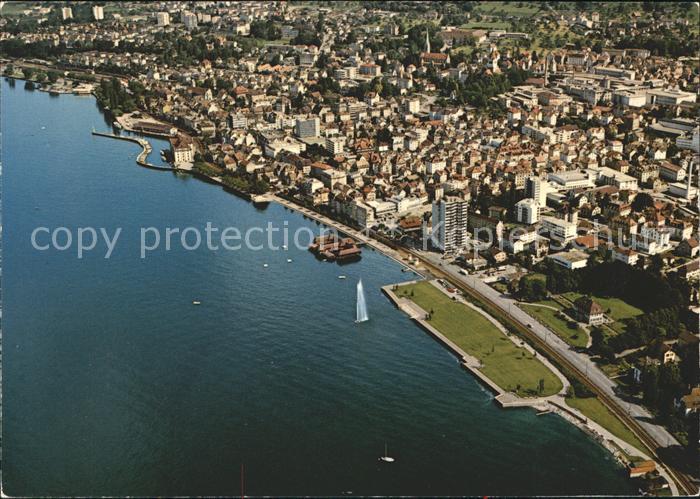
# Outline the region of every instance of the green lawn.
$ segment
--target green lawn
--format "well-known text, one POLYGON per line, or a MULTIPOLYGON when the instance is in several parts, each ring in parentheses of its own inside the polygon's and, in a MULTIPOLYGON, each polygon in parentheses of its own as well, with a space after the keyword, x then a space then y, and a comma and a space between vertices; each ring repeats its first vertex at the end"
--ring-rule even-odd
MULTIPOLYGON (((618 298, 605 298, 596 296, 592 296, 593 300, 600 304, 606 312, 609 308, 611 311, 609 315, 615 320, 621 320, 635 317, 644 313, 642 310, 629 304, 618 298)), ((573 303, 579 297, 584 296, 580 293, 573 292, 569 292, 562 295, 573 303)))
MULTIPOLYGON (((549 308, 534 306, 524 303, 522 307, 527 313, 552 330, 560 337, 569 344, 576 347, 586 347, 588 342, 588 334, 582 329, 573 329, 569 327, 567 321, 558 317, 556 311, 549 308)), ((555 301, 548 300, 537 303, 541 304, 553 306, 560 310, 561 308, 555 301)))
POLYGON ((268 40, 258 39, 265 45, 288 45, 292 39, 287 37, 288 38, 282 38, 275 40, 268 40))
MULTIPOLYGON (((629 304, 618 298, 608 298, 593 296, 593 300, 600 304, 603 308, 607 316, 615 321, 608 326, 616 333, 624 332, 625 327, 623 320, 635 317, 643 314, 642 310, 629 304)), ((577 299, 583 295, 581 293, 573 292, 563 293, 564 297, 573 303, 577 299)))
POLYGON ((489 1, 479 3, 474 9, 475 13, 493 14, 502 12, 506 15, 511 15, 515 16, 528 17, 535 15, 540 9, 536 2, 521 2, 489 1))
POLYGON ((517 346, 480 313, 463 304, 452 301, 442 292, 426 281, 400 287, 396 293, 410 299, 427 312, 432 310, 433 314, 429 323, 467 353, 478 359, 482 364, 481 371, 499 386, 508 391, 516 392, 519 396, 546 396, 558 393, 563 388, 559 378, 537 359, 524 349, 517 346), (540 379, 544 379, 544 391, 539 395, 538 386, 540 379))
POLYGON ((581 411, 584 415, 608 430, 614 435, 628 443, 634 447, 642 451, 647 450, 638 438, 611 412, 594 396, 589 398, 566 398, 566 403, 570 406, 581 411))
POLYGON ((34 2, 5 2, 0 12, 4 16, 14 16, 21 15, 23 11, 35 6, 34 2))

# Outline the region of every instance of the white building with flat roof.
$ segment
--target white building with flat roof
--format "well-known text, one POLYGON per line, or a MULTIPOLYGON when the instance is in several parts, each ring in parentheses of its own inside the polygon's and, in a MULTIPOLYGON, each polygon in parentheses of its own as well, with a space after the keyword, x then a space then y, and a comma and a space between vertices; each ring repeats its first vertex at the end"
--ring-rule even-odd
POLYGON ((537 223, 540 218, 540 206, 536 200, 531 198, 526 198, 516 203, 516 214, 518 222, 530 225, 537 223))
POLYGON ((170 16, 168 12, 157 12, 156 15, 157 26, 162 27, 168 26, 170 23, 170 16))
POLYGON ((596 170, 597 174, 597 182, 606 185, 612 185, 617 187, 621 190, 638 190, 638 182, 636 178, 616 170, 606 167, 602 167, 596 170))
POLYGON ((468 225, 467 227, 469 202, 467 200, 455 197, 447 197, 433 203, 432 210, 432 241, 443 253, 453 253, 461 251, 467 247, 468 237, 468 225))
POLYGON ((696 102, 696 94, 691 92, 686 92, 673 89, 652 89, 647 92, 647 104, 668 105, 673 106, 678 105, 684 102, 692 103, 696 102))
POLYGON ((576 238, 577 234, 577 224, 566 220, 548 216, 543 216, 541 219, 541 226, 542 230, 548 233, 550 238, 560 242, 566 243, 576 238))
POLYGON ((101 6, 96 5, 92 7, 92 12, 94 20, 103 20, 104 18, 104 8, 101 6))
POLYGON ((541 208, 546 206, 547 196, 550 190, 548 182, 544 178, 532 176, 526 180, 526 191, 527 195, 535 200, 541 208))
POLYGON ((311 137, 320 137, 320 120, 317 116, 312 118, 297 118, 295 125, 295 133, 298 137, 302 138, 311 137))
POLYGON ((568 190, 572 189, 592 187, 593 183, 586 173, 576 170, 570 170, 572 171, 567 171, 552 173, 548 173, 548 179, 554 187, 560 190, 568 190))
POLYGON ((569 250, 571 251, 556 253, 557 254, 548 255, 547 257, 556 263, 570 270, 575 270, 583 268, 587 266, 588 256, 586 253, 576 250, 569 250))
POLYGON ((344 147, 346 141, 345 137, 337 136, 333 137, 326 137, 325 142, 325 147, 328 152, 333 155, 337 155, 343 153, 344 147))
POLYGON ((197 27, 198 23, 197 17, 195 14, 188 12, 184 12, 182 16, 182 21, 186 29, 191 30, 197 27))

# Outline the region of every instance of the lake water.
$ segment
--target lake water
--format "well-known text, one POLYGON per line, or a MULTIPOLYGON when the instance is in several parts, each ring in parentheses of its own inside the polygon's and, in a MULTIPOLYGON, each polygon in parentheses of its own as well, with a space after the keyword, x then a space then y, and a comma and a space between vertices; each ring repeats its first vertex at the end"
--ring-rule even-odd
MULTIPOLYGON (((3 378, 2 465, 4 493, 15 495, 240 495, 243 463, 246 495, 422 494, 427 495, 540 494, 628 494, 634 490, 610 454, 582 432, 554 415, 536 416, 533 410, 502 410, 456 359, 391 305, 378 288, 410 277, 397 263, 367 248, 359 262, 343 266, 319 261, 291 244, 288 251, 186 251, 178 245, 139 258, 140 227, 234 226, 241 228, 287 222, 290 230, 303 226, 318 230, 318 225, 273 203, 263 211, 217 187, 192 178, 139 168, 134 160, 140 149, 136 144, 91 135, 91 129, 109 129, 93 98, 26 91, 21 80, 13 87, 2 81, 3 264, 3 378), (31 247, 31 232, 37 227, 103 227, 110 232, 123 228, 115 250, 108 260, 102 245, 78 259, 75 251, 37 251, 31 247), (355 325, 355 285, 362 277, 371 320, 355 325), (378 463, 386 442, 395 464, 378 463)), ((153 163, 166 142, 154 140, 153 163)))

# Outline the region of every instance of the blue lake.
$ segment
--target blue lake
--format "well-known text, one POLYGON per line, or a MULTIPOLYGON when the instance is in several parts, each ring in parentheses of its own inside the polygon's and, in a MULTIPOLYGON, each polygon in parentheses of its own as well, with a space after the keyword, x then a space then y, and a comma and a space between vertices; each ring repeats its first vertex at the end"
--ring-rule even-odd
MULTIPOLYGON (((490 394, 460 367, 456 359, 389 303, 379 286, 408 279, 399 264, 365 247, 360 262, 342 266, 317 260, 313 255, 290 244, 288 251, 186 251, 178 244, 140 258, 140 227, 198 227, 265 227, 269 221, 293 230, 304 225, 318 232, 317 224, 274 203, 262 210, 218 188, 190 177, 142 169, 133 161, 140 149, 136 144, 91 135, 91 129, 110 129, 93 98, 26 91, 21 80, 13 87, 2 81, 3 263, 3 372, 2 469, 4 493, 14 495, 240 495, 243 463, 246 495, 420 494, 424 495, 545 494, 630 494, 634 489, 612 457, 593 440, 555 415, 537 416, 533 410, 500 410, 490 394), (75 249, 36 251, 30 243, 34 228, 62 226, 75 232, 80 226, 123 230, 110 259, 101 244, 78 260, 75 249), (371 320, 355 325, 355 284, 362 277, 371 320), (395 464, 378 463, 386 442, 395 464)), ((152 139, 154 163, 165 142, 152 139)))

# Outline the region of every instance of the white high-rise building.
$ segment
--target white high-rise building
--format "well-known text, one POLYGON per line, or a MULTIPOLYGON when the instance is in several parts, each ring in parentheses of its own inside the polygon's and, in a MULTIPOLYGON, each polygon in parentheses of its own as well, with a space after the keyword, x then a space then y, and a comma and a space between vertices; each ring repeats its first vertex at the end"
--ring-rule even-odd
POLYGON ((447 197, 433 203, 432 210, 432 241, 443 253, 455 253, 466 248, 468 240, 468 229, 467 225, 469 201, 455 197, 447 197))
POLYGON ((327 137, 325 141, 325 148, 333 155, 337 155, 343 152, 345 142, 345 138, 336 136, 337 137, 327 137))
POLYGON ((317 117, 305 119, 299 118, 296 119, 295 130, 296 135, 301 138, 310 137, 320 137, 320 119, 317 117))
POLYGON ((538 177, 531 177, 527 179, 526 190, 527 195, 538 203, 541 208, 546 206, 547 195, 549 191, 549 184, 545 179, 538 177))
POLYGON ((530 225, 537 223, 540 217, 540 207, 536 200, 531 198, 526 198, 516 203, 517 217, 518 222, 530 225))
POLYGON ((419 112, 420 110, 420 100, 417 98, 410 98, 412 99, 407 99, 405 102, 406 110, 410 113, 415 114, 419 112))
POLYGON ((186 28, 186 29, 190 30, 196 28, 198 23, 197 22, 197 17, 195 14, 188 12, 184 12, 182 16, 182 21, 186 28))
POLYGON ((73 17, 72 8, 70 7, 63 7, 61 10, 62 19, 65 20, 74 18, 73 17))
POLYGON ((101 6, 93 6, 92 9, 93 18, 96 20, 103 20, 104 18, 104 8, 101 6))
POLYGON ((169 26, 170 22, 170 16, 168 12, 158 12, 156 15, 157 25, 161 27, 169 26))

